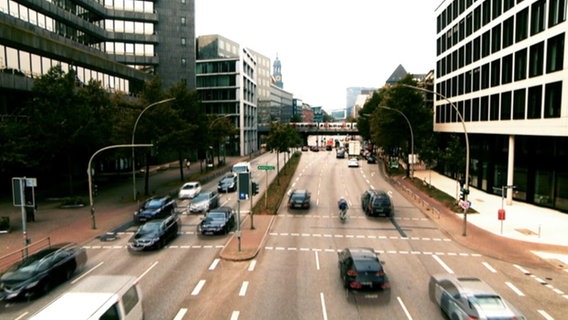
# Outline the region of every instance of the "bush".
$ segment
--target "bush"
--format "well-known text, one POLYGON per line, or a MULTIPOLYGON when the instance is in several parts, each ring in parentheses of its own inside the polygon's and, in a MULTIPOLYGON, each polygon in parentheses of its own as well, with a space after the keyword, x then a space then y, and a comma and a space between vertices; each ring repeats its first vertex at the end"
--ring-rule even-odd
POLYGON ((6 216, 2 216, 4 217, 0 217, 0 231, 9 231, 10 227, 10 218, 6 216))

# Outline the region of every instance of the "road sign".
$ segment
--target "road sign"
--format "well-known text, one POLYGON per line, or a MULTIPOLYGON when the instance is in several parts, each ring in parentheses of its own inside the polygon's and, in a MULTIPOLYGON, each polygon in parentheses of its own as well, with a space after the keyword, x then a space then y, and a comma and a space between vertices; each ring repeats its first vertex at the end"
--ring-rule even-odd
POLYGON ((258 170, 275 170, 275 166, 265 165, 260 165, 256 168, 258 168, 258 170))

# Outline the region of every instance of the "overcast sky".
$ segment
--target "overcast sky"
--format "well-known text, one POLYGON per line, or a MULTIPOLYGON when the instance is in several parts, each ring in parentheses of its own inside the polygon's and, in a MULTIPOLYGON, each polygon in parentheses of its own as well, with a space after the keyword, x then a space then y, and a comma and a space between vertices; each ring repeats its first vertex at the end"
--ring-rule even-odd
POLYGON ((273 63, 277 55, 281 62, 284 89, 311 106, 321 106, 328 112, 346 107, 346 88, 351 87, 382 87, 398 65, 402 65, 409 73, 422 74, 435 68, 435 9, 443 0, 221 0, 195 0, 195 19, 196 35, 219 34, 269 57, 273 63))

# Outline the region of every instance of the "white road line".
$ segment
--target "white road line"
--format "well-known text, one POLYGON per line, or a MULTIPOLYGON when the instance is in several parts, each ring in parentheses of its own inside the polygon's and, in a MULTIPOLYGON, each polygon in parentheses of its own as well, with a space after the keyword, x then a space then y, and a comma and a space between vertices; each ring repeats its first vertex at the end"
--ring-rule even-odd
POLYGON ((530 275, 531 273, 531 272, 518 265, 514 264, 513 266, 522 272, 526 275, 530 275))
POLYGON ((206 282, 206 280, 200 280, 193 290, 191 294, 193 296, 195 296, 199 294, 206 282))
POLYGON ((446 272, 451 273, 449 274, 454 274, 454 271, 447 265, 436 255, 432 255, 432 256, 442 267, 442 268, 446 270, 446 272))
POLYGON ((215 269, 220 261, 219 257, 218 259, 217 257, 216 260, 215 258, 209 267, 209 270, 215 270, 215 269))
POLYGON ((405 305, 402 300, 398 295, 397 298, 397 299, 407 318, 407 319, 411 320, 413 319, 405 305))
POLYGON ((482 266, 483 265, 490 271, 494 273, 498 272, 487 262, 482 262, 482 266))
POLYGON ((328 319, 327 314, 325 300, 323 292, 320 292, 320 298, 322 310, 323 319, 326 320, 328 319))
POLYGON ((554 318, 548 314, 548 313, 543 310, 537 310, 538 313, 544 318, 548 320, 554 320, 554 318))
POLYGON ((233 311, 231 315, 231 316, 230 320, 237 320, 239 317, 240 312, 238 311, 233 311))
POLYGON ((239 296, 245 296, 246 294, 247 289, 249 284, 249 281, 243 281, 243 283, 239 292, 239 296))
POLYGON ((148 269, 137 278, 137 282, 138 282, 148 273, 160 262, 156 261, 148 268, 148 269))
POLYGON ((173 320, 179 320, 183 319, 184 315, 187 313, 187 309, 185 308, 181 308, 176 315, 173 320))
POLYGON ((249 263, 248 271, 250 272, 254 271, 256 264, 256 260, 252 260, 250 264, 249 263))
POLYGON ((525 296, 523 292, 517 288, 510 282, 505 282, 506 285, 514 291, 517 295, 521 296, 525 296))
POLYGON ((319 258, 318 253, 319 252, 314 252, 316 264, 316 270, 320 270, 319 258))
POLYGON ((99 267, 103 264, 105 263, 102 261, 95 266, 84 273, 78 277, 72 280, 71 283, 72 284, 76 283, 77 282, 85 277, 93 271, 99 267))

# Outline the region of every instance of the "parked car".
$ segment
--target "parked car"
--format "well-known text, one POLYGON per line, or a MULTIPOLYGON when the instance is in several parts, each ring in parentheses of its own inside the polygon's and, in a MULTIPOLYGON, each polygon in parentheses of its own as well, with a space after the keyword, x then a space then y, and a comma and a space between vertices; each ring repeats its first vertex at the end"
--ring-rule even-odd
POLYGON ((293 190, 289 195, 288 203, 288 207, 294 209, 292 208, 308 209, 310 208, 310 204, 311 194, 309 191, 305 190, 293 190))
POLYGON ((236 173, 229 173, 220 180, 218 184, 218 192, 229 192, 236 191, 237 189, 237 181, 238 177, 236 173))
POLYGON ((380 216, 391 217, 394 213, 394 209, 393 205, 392 200, 388 194, 384 191, 371 189, 368 189, 362 194, 361 199, 361 205, 366 215, 371 216, 380 216))
POLYGON ((390 283, 383 267, 383 263, 373 249, 369 248, 346 248, 338 253, 338 266, 341 279, 345 288, 359 290, 381 290, 390 288, 390 283))
POLYGON ((460 276, 453 274, 436 274, 431 276, 429 283, 429 294, 431 299, 440 306, 441 310, 451 319, 461 320, 462 319, 509 319, 513 320, 526 319, 523 315, 504 299, 486 283, 478 278, 474 277, 460 276))
POLYGON ((178 193, 178 198, 181 199, 190 199, 194 197, 199 193, 200 193, 202 188, 200 182, 194 181, 192 182, 188 182, 183 184, 178 193))
POLYGON ((206 192, 202 192, 192 199, 190 204, 189 209, 191 213, 202 212, 206 212, 210 210, 219 206, 219 194, 215 191, 210 191, 206 192))
POLYGON ((175 201, 172 197, 168 196, 162 196, 160 197, 153 197, 145 201, 139 210, 134 213, 134 219, 136 222, 143 223, 150 220, 164 218, 172 214, 175 210, 175 201))
POLYGON ((373 156, 369 155, 367 158, 367 163, 370 164, 375 164, 377 163, 377 159, 373 156))
POLYGON ((348 167, 359 167, 359 163, 357 159, 355 158, 350 158, 348 162, 348 167))
POLYGON ((179 217, 176 215, 172 215, 164 219, 156 219, 148 222, 140 226, 134 235, 130 239, 128 245, 128 249, 133 252, 137 252, 147 250, 159 249, 163 247, 168 243, 177 237, 181 227, 179 217))
POLYGON ((314 152, 319 152, 319 147, 317 146, 310 146, 310 150, 314 152))
POLYGON ((309 151, 309 147, 307 145, 303 145, 305 146, 302 146, 301 150, 304 151, 309 151))
POLYGON ((34 298, 42 295, 48 292, 59 284, 68 280, 73 276, 75 272, 83 268, 87 261, 87 255, 85 249, 73 243, 61 243, 42 250, 25 258, 18 263, 10 267, 0 278, 0 300, 9 300, 21 298, 34 298))
POLYGON ((234 211, 228 206, 224 206, 212 210, 207 213, 201 222, 198 226, 198 231, 203 235, 228 234, 236 225, 236 220, 234 211))

